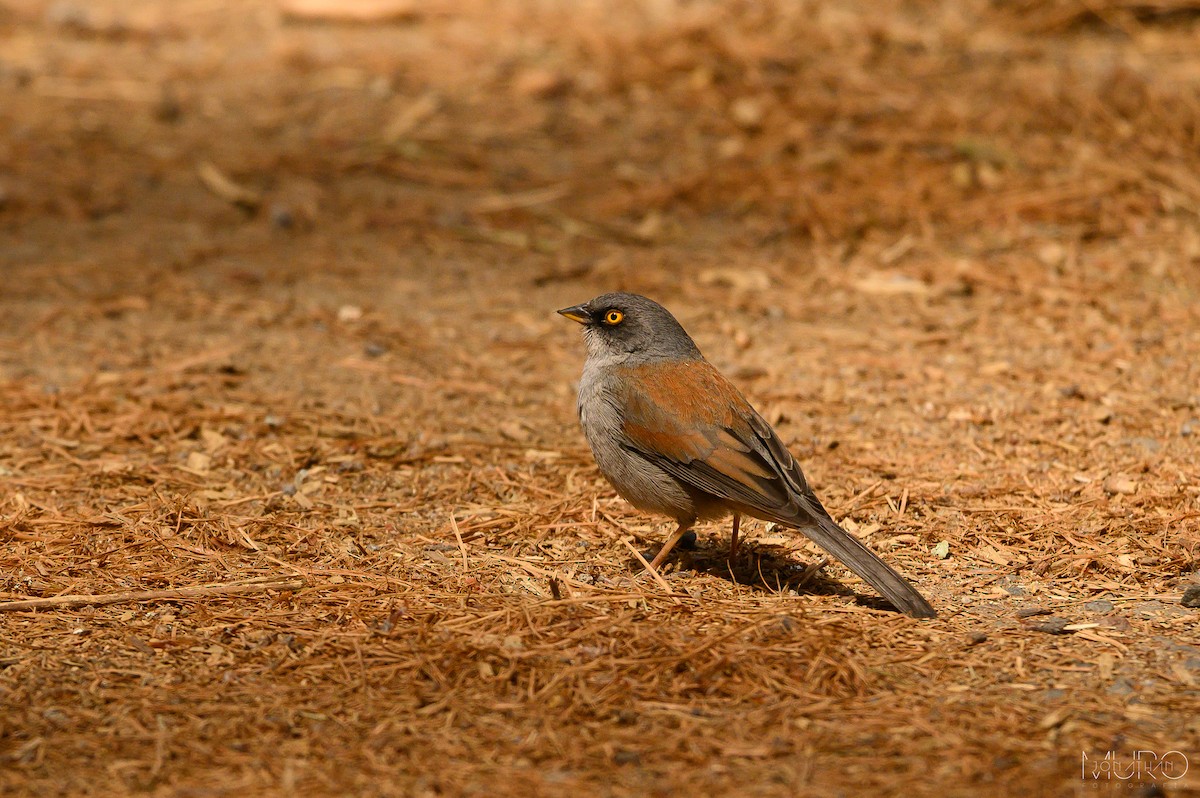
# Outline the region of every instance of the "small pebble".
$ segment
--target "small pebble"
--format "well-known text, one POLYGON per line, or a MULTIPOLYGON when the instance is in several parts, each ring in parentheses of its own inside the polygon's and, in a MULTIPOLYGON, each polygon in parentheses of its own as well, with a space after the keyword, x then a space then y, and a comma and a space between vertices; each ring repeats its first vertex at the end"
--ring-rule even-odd
POLYGON ((1192 585, 1185 590, 1181 602, 1182 605, 1189 608, 1200 608, 1200 585, 1192 585))
POLYGON ((1084 608, 1089 611, 1093 612, 1104 613, 1113 610, 1114 606, 1112 602, 1107 600, 1096 600, 1085 603, 1084 608))
POLYGON ((169 90, 164 90, 153 110, 154 119, 164 123, 171 124, 178 122, 182 118, 183 112, 182 106, 178 98, 173 92, 169 90))
POLYGON ((364 352, 367 357, 375 358, 383 355, 388 351, 386 347, 380 344, 373 342, 368 342, 364 347, 364 352))
POLYGON ((1124 631, 1130 629, 1131 625, 1125 616, 1118 614, 1104 616, 1097 621, 1102 628, 1110 628, 1115 630, 1124 631))
POLYGON ((70 721, 69 717, 66 713, 59 709, 51 707, 43 711, 42 716, 54 725, 60 727, 68 725, 70 721))
POLYGON ((1113 495, 1130 495, 1136 493, 1138 486, 1137 482, 1122 475, 1114 475, 1105 480, 1103 486, 1106 492, 1113 495))
POLYGON ((1057 616, 1050 616, 1036 623, 1030 624, 1028 628, 1033 631, 1037 631, 1049 634, 1059 635, 1068 633, 1067 626, 1071 624, 1070 620, 1057 616))
POLYGON ((765 110, 763 103, 760 99, 752 97, 743 97, 734 101, 730 107, 730 115, 735 123, 741 128, 752 130, 761 126, 765 110))
POLYGON ((271 222, 274 227, 284 230, 291 230, 295 225, 295 217, 291 209, 284 205, 276 205, 271 208, 270 215, 271 222))
POLYGON ((1135 690, 1134 686, 1130 680, 1123 677, 1119 677, 1105 690, 1110 694, 1123 696, 1132 694, 1135 690))
POLYGON ((619 750, 614 753, 613 762, 619 765, 632 764, 640 764, 641 760, 640 755, 636 752, 623 750, 619 750))

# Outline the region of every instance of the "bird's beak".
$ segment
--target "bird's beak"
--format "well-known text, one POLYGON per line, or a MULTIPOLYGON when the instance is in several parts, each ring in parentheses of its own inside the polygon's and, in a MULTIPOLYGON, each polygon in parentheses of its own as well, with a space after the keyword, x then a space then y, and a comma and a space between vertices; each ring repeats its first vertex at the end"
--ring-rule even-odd
POLYGON ((584 305, 581 304, 556 311, 559 314, 571 320, 581 324, 586 324, 592 321, 590 314, 584 305))

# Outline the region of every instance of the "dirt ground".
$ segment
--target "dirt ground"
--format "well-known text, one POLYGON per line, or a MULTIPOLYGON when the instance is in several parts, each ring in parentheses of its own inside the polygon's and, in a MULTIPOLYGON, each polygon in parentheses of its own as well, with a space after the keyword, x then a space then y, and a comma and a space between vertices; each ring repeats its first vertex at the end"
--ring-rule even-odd
POLYGON ((1200 3, 1102 0, 835 3, 431 0, 378 20, 326 19, 264 0, 0 1, 0 600, 163 592, 0 613, 0 794, 5 796, 544 795, 1200 795, 1200 610, 1184 606, 1200 547, 1200 3), (838 563, 803 581, 819 552, 794 532, 750 523, 742 555, 727 563, 728 525, 703 525, 698 547, 671 560, 664 588, 636 568, 631 551, 653 549, 670 525, 630 509, 597 474, 576 422, 573 392, 584 354, 578 328, 552 311, 617 288, 663 301, 780 431, 832 513, 916 583, 942 615, 924 623, 891 612, 838 563))

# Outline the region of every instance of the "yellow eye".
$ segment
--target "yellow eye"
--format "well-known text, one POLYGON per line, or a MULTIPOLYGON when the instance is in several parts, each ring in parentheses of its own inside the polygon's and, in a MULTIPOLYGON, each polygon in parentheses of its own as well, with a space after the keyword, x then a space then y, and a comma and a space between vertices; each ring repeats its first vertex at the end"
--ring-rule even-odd
POLYGON ((624 316, 622 312, 614 309, 607 311, 604 317, 604 323, 611 325, 617 325, 623 320, 624 316))

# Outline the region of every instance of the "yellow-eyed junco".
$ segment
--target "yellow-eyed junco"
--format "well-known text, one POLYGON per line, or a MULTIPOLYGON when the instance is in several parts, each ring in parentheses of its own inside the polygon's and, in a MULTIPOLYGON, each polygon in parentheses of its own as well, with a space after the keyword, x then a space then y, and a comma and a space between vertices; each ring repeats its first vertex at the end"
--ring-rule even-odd
POLYGON ((599 468, 620 495, 637 508, 673 517, 679 524, 650 565, 657 569, 683 535, 698 521, 733 514, 732 551, 736 551, 740 515, 746 515, 798 529, 874 587, 897 608, 919 619, 937 617, 934 608, 901 576, 863 544, 836 524, 811 490, 799 466, 777 434, 728 380, 709 364, 685 330, 665 308, 645 297, 627 293, 610 293, 556 312, 584 326, 587 355, 579 389, 578 408, 582 426, 599 468))

